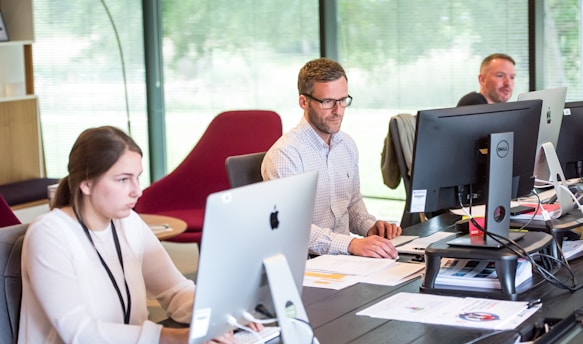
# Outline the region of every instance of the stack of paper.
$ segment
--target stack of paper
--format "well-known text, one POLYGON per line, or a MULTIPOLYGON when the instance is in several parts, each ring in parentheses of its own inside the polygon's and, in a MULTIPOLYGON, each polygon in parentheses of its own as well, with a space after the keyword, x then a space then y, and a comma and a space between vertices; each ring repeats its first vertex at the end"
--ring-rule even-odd
POLYGON ((396 260, 364 257, 348 255, 324 255, 307 260, 303 286, 333 289, 341 289, 359 282, 392 286, 413 278, 424 269, 424 265, 420 264, 413 264, 396 262, 396 260))
MULTIPOLYGON (((470 287, 476 288, 497 289, 501 289, 501 285, 497 275, 494 261, 443 258, 444 263, 434 283, 441 285, 446 285, 470 287)), ((518 259, 515 282, 516 287, 532 277, 532 268, 530 262, 524 259, 518 259)))
POLYGON ((575 240, 571 241, 565 240, 562 244, 562 249, 565 259, 570 260, 583 256, 583 240, 575 240))

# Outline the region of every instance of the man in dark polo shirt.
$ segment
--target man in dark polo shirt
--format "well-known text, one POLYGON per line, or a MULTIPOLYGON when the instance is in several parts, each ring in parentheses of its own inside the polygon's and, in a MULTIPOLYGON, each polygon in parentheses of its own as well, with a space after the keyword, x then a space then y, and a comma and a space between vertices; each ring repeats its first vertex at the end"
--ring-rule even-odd
POLYGON ((495 53, 488 56, 482 61, 478 78, 480 86, 480 92, 471 92, 462 97, 458 102, 457 106, 500 103, 507 102, 512 95, 515 81, 515 61, 508 55, 499 53, 495 53))

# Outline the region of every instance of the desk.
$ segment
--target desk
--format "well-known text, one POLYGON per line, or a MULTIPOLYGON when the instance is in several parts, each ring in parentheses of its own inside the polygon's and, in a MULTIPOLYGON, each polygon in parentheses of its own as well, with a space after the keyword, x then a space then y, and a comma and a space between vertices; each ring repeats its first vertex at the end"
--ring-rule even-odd
POLYGON ((173 217, 166 216, 153 214, 139 214, 140 216, 148 226, 150 226, 155 233, 158 239, 165 240, 173 237, 184 232, 186 230, 187 226, 186 222, 180 219, 173 217), (160 227, 167 227, 168 230, 165 230, 160 227))
MULTIPOLYGON (((453 344, 467 342, 493 331, 487 330, 473 329, 380 319, 359 316, 355 313, 396 293, 403 292, 419 292, 422 280, 417 278, 401 285, 390 287, 360 283, 340 290, 334 290, 304 287, 302 295, 303 302, 318 339, 322 344, 329 343, 443 343, 453 344)), ((572 293, 544 282, 525 292, 520 300, 542 299, 543 305, 541 309, 519 327, 519 330, 528 332, 539 318, 553 318, 562 319, 570 315, 574 310, 583 306, 583 290, 572 293)), ((442 229, 452 230, 453 223, 461 217, 451 214, 443 214, 428 221, 411 227, 405 230, 407 235, 429 235, 442 229)), ((583 281, 583 259, 572 261, 571 266, 579 281, 583 281)), ((497 342, 502 343, 510 341, 497 338, 497 342)))

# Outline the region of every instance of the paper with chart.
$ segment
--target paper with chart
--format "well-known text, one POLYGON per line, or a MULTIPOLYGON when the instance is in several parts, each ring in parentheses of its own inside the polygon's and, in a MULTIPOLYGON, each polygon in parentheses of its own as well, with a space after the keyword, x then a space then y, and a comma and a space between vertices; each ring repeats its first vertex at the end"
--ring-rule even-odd
POLYGON ((359 282, 391 286, 396 285, 417 276, 424 268, 424 264, 414 264, 397 262, 392 259, 385 259, 364 257, 348 255, 323 255, 307 261, 303 284, 305 286, 332 289, 338 290, 359 282))
POLYGON ((366 316, 377 318, 434 324, 475 328, 504 330, 514 328, 537 311, 537 307, 528 308, 528 302, 465 297, 457 297, 428 294, 408 293, 398 293, 376 304, 357 313, 357 315, 366 316))

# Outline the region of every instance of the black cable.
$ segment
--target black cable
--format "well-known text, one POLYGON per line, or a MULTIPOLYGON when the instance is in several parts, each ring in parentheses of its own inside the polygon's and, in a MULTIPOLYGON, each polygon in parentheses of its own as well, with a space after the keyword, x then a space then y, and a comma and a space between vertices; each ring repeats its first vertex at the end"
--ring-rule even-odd
POLYGON ((258 304, 255 308, 255 311, 264 316, 271 319, 276 318, 276 316, 268 310, 266 306, 262 304, 258 304))
MULTIPOLYGON (((516 343, 517 341, 522 339, 522 334, 518 331, 514 329, 510 330, 501 330, 493 332, 487 333, 466 343, 467 344, 477 344, 481 342, 483 340, 489 339, 492 337, 504 334, 505 333, 514 333, 514 338, 512 338, 512 343, 516 343)), ((487 343, 491 343, 495 341, 488 340, 487 343)), ((496 341, 500 341, 499 337, 496 341)))
MULTIPOLYGON (((491 238, 504 247, 510 250, 517 256, 527 260, 531 263, 533 269, 535 269, 544 280, 561 289, 566 289, 572 292, 581 289, 583 285, 578 286, 573 272, 568 264, 552 256, 538 253, 530 255, 517 243, 513 240, 497 234, 489 232, 480 225, 470 213, 469 219, 475 227, 486 235, 491 238), (558 263, 559 267, 565 267, 571 276, 572 286, 568 286, 557 278, 557 276, 536 262, 534 256, 538 257, 545 258, 558 263)), ((458 200, 462 208, 464 208, 462 200, 463 187, 458 187, 458 200)), ((559 247, 555 234, 552 230, 552 223, 549 230, 556 245, 559 247)), ((540 199, 538 195, 536 196, 539 200, 535 214, 537 213, 540 206, 540 199)))

